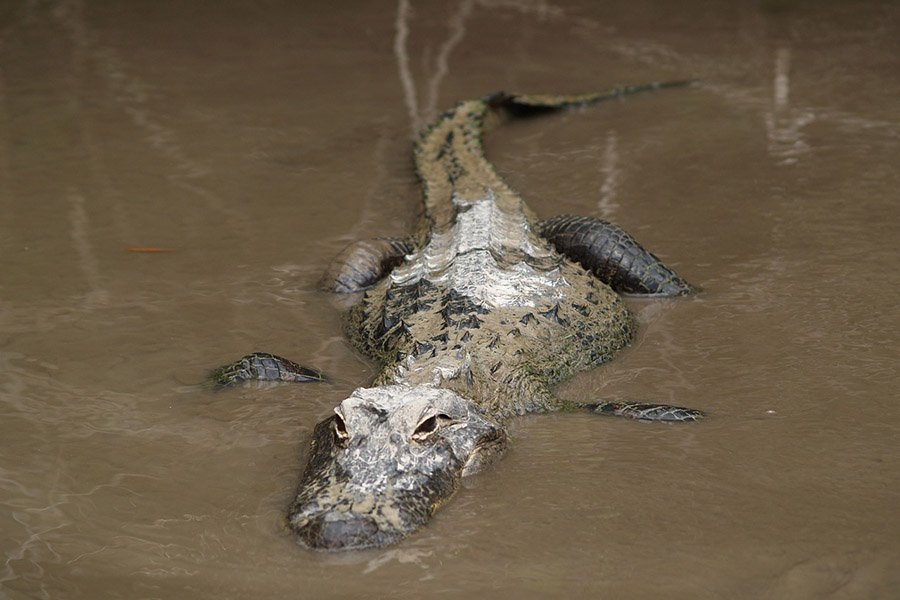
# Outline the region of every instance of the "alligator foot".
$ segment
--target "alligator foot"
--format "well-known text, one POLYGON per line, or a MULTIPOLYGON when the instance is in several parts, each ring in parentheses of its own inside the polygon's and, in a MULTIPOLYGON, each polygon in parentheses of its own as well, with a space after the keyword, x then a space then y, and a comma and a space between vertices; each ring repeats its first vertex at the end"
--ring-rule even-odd
POLYGON ((374 238, 355 242, 346 247, 332 262, 321 281, 321 286, 324 290, 337 293, 352 293, 361 291, 373 285, 383 278, 388 272, 403 261, 404 256, 412 251, 410 244, 405 240, 394 238, 374 238))
POLYGON ((294 382, 308 382, 323 381, 324 377, 321 373, 315 370, 301 366, 289 360, 269 353, 255 352, 243 357, 233 363, 217 368, 210 373, 210 379, 217 385, 226 386, 250 380, 294 382))
POLYGON ((561 215, 540 223, 540 234, 555 246, 556 250, 594 274, 614 290, 621 293, 660 296, 676 296, 689 294, 698 291, 680 277, 655 256, 644 248, 629 234, 614 224, 596 218, 561 215))
POLYGON ((582 405, 596 414, 625 417, 637 420, 652 421, 675 422, 697 421, 705 416, 703 412, 693 409, 668 405, 649 403, 602 402, 582 405))

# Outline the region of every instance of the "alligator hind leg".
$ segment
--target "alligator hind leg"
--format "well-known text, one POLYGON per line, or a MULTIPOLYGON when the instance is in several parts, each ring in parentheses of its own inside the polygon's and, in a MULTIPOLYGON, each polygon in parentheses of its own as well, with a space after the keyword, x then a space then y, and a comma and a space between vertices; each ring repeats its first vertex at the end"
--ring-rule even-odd
POLYGON ((629 234, 614 224, 596 218, 561 215, 540 223, 540 234, 553 244, 558 251, 593 273, 617 292, 635 294, 659 296, 675 296, 693 293, 696 289, 681 278, 654 255, 645 249, 629 234))
POLYGON ((677 422, 696 421, 706 416, 701 411, 687 408, 661 404, 647 403, 601 402, 582 405, 584 407, 600 415, 619 416, 637 420, 650 421, 677 422))
POLYGON ((245 356, 231 364, 223 366, 214 370, 210 373, 210 379, 217 385, 226 386, 250 380, 296 382, 308 382, 323 381, 324 377, 320 372, 299 365, 287 359, 269 353, 255 352, 245 356))
POLYGON ((352 293, 361 291, 375 284, 393 268, 401 263, 406 255, 412 251, 410 244, 405 240, 393 238, 374 238, 355 242, 346 247, 332 262, 322 279, 321 286, 324 290, 337 293, 352 293))

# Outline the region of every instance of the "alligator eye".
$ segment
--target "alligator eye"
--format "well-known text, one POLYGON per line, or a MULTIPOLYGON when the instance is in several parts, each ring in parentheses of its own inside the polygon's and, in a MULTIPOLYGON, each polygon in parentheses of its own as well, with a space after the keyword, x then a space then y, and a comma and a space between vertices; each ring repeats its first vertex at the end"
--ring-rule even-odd
POLYGON ((346 427, 346 424, 344 420, 339 414, 335 414, 334 421, 334 432, 336 437, 338 441, 346 441, 349 437, 349 433, 346 427))
POLYGON ((429 417, 422 421, 416 428, 412 435, 413 439, 419 440, 423 440, 436 431, 442 423, 452 420, 448 415, 441 413, 429 417))

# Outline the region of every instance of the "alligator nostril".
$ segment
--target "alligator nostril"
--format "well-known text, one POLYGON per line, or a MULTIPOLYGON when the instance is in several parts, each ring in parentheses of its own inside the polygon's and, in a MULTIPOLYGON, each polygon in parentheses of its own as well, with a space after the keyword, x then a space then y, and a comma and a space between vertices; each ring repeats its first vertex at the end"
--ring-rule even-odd
POLYGON ((317 530, 315 535, 310 536, 310 545, 324 549, 337 549, 366 547, 375 545, 375 539, 378 533, 378 527, 370 517, 350 514, 345 517, 335 519, 333 515, 326 515, 317 519, 314 523, 309 524, 312 528, 317 530))

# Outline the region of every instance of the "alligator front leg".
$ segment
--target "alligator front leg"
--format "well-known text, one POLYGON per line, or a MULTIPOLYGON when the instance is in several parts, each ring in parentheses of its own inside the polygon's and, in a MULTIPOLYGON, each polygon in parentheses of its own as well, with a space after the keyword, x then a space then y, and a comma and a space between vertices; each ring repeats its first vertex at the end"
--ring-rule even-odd
POLYGON ((293 382, 308 382, 323 381, 324 377, 320 372, 297 364, 287 359, 269 353, 255 352, 245 356, 231 364, 217 368, 210 373, 210 379, 217 385, 226 386, 250 380, 293 382))
POLYGON ((698 410, 675 406, 651 403, 602 402, 581 405, 582 407, 600 415, 618 416, 645 421, 680 422, 696 421, 704 417, 704 413, 698 410))
POLYGON ((361 291, 373 285, 383 278, 388 272, 403 261, 404 257, 412 251, 410 244, 405 240, 393 238, 373 238, 352 243, 341 252, 332 262, 322 279, 321 286, 324 290, 337 293, 352 293, 361 291))
POLYGON ((659 296, 676 296, 689 294, 698 291, 680 277, 655 256, 644 248, 629 234, 614 224, 596 218, 561 215, 540 223, 540 233, 561 253, 593 273, 616 292, 632 294, 659 296))

